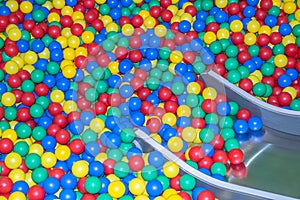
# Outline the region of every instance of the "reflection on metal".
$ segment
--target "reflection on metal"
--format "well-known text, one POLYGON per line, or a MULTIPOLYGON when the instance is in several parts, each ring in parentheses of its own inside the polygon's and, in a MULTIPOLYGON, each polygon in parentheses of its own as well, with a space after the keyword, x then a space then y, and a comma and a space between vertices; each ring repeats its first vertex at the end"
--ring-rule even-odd
MULTIPOLYGON (((154 149, 161 152, 164 157, 169 160, 175 161, 182 170, 187 173, 195 177, 198 181, 198 185, 206 188, 210 190, 221 200, 254 200, 263 199, 286 200, 295 200, 295 198, 289 197, 282 195, 255 189, 221 181, 206 175, 195 169, 187 164, 176 156, 174 154, 158 143, 140 129, 135 129, 136 136, 141 139, 148 144, 154 149)), ((267 148, 257 155, 257 156, 264 152, 267 148)))
POLYGON ((253 156, 245 163, 245 166, 248 167, 252 162, 253 161, 261 154, 272 145, 270 144, 268 144, 260 150, 253 156))

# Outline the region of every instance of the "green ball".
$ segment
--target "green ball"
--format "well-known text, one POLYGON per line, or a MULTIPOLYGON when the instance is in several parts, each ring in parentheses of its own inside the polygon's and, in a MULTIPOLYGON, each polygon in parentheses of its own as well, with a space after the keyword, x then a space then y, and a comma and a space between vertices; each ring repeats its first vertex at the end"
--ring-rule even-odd
POLYGON ((32 131, 32 135, 33 139, 38 140, 36 141, 41 141, 47 134, 46 130, 42 127, 40 126, 36 126, 32 131))
POLYGON ((94 88, 91 88, 87 89, 87 90, 85 94, 85 98, 89 101, 91 102, 95 102, 97 99, 99 95, 96 89, 94 88))
POLYGON ((110 11, 110 6, 107 4, 102 4, 101 6, 100 4, 99 11, 101 15, 108 15, 110 11))
POLYGON ((34 0, 35 3, 41 5, 45 3, 47 1, 45 0, 34 0))
POLYGON ((1 37, 0 42, 0 48, 3 48, 4 46, 4 41, 1 37))
POLYGON ((117 177, 122 178, 126 177, 129 173, 130 171, 130 167, 129 169, 128 163, 121 161, 119 162, 117 162, 114 166, 114 173, 117 177))
POLYGON ((161 79, 163 73, 160 69, 156 68, 152 68, 154 69, 151 69, 150 74, 150 76, 155 77, 159 79, 161 79))
POLYGON ((28 154, 25 159, 25 163, 28 168, 32 170, 40 166, 41 162, 41 158, 38 154, 32 153, 30 154, 28 154))
POLYGON ((48 98, 44 96, 41 96, 36 99, 36 104, 42 106, 42 107, 44 110, 47 109, 50 104, 50 102, 49 98, 48 98))
POLYGON ((15 120, 17 116, 17 109, 13 107, 9 107, 7 108, 6 108, 4 112, 4 117, 7 119, 5 120, 11 121, 15 120))
POLYGON ((168 70, 169 66, 169 64, 167 60, 168 59, 162 59, 157 62, 157 66, 156 67, 162 71, 164 71, 168 70))
POLYGON ((158 89, 158 88, 160 84, 160 82, 158 78, 154 77, 149 77, 149 78, 146 82, 147 87, 151 90, 154 90, 158 89))
POLYGON ((146 167, 145 165, 141 172, 141 174, 143 178, 145 181, 149 181, 155 179, 156 179, 156 178, 158 175, 157 169, 153 166, 151 165, 147 165, 146 167))
POLYGON ((280 13, 280 8, 276 6, 272 6, 272 8, 268 10, 268 14, 271 15, 278 17, 280 13))
POLYGON ((229 41, 225 39, 221 39, 220 42, 222 47, 222 51, 224 51, 230 46, 230 42, 229 41))
POLYGON ((211 170, 212 174, 218 174, 224 176, 226 175, 226 167, 223 163, 219 162, 216 162, 211 166, 211 170))
POLYGON ((174 82, 171 87, 172 92, 176 95, 179 95, 183 94, 185 87, 185 85, 181 82, 174 82))
POLYGON ((55 62, 49 62, 46 67, 47 72, 52 75, 56 75, 60 70, 60 66, 55 62))
POLYGON ((34 118, 39 118, 43 115, 44 111, 43 107, 41 105, 37 104, 33 104, 30 108, 30 115, 34 118))
POLYGON ((29 145, 24 141, 20 141, 16 143, 15 143, 13 151, 17 153, 22 157, 26 156, 28 154, 29 150, 29 145))
POLYGON ((173 81, 174 77, 174 76, 171 72, 167 71, 163 72, 161 80, 163 81, 161 82, 165 82, 164 83, 173 81))
POLYGON ((225 62, 225 68, 228 70, 238 69, 236 68, 240 65, 239 64, 236 58, 228 58, 225 62))
POLYGON ((35 87, 35 85, 33 81, 29 80, 25 80, 21 85, 21 90, 24 92, 33 92, 35 87))
POLYGON ((175 35, 172 31, 168 30, 167 31, 167 32, 165 36, 165 39, 169 39, 173 40, 175 36, 175 35))
POLYGON ((129 42, 127 38, 121 37, 123 38, 120 38, 117 44, 118 46, 122 46, 127 48, 128 46, 129 48, 129 42))
POLYGON ((96 89, 99 94, 105 93, 108 89, 108 85, 106 81, 102 80, 101 80, 97 82, 96 89))
POLYGON ((248 52, 250 53, 251 57, 253 57, 258 56, 260 48, 256 45, 251 45, 250 47, 249 45, 248 52))
POLYGON ((95 194, 99 192, 101 190, 102 186, 102 184, 99 178, 91 176, 87 178, 84 184, 84 186, 87 192, 91 194, 95 194))
POLYGON ((264 84, 260 82, 256 83, 253 87, 253 91, 254 95, 261 97, 262 96, 266 93, 266 88, 265 84, 264 84))
POLYGON ((25 30, 22 30, 21 32, 22 34, 21 39, 28 41, 31 39, 31 36, 29 32, 25 30))
POLYGON ((46 17, 45 13, 41 10, 37 9, 35 10, 33 10, 32 15, 32 17, 34 21, 39 23, 40 22, 44 21, 46 17))
POLYGON ((269 97, 272 93, 272 87, 270 85, 266 84, 265 83, 266 89, 266 91, 264 95, 262 96, 266 97, 269 97))
POLYGON ((120 149, 108 149, 107 152, 107 157, 116 161, 117 162, 121 161, 123 157, 123 155, 120 149))
POLYGON ((239 66, 237 70, 240 72, 241 78, 241 79, 246 78, 248 78, 250 74, 250 72, 248 68, 244 66, 240 66, 240 68, 239 66))
POLYGON ((299 37, 300 35, 300 24, 298 24, 294 26, 292 32, 295 37, 299 37))
POLYGON ((9 122, 2 120, 4 121, 0 121, 0 128, 3 132, 4 131, 10 128, 10 126, 9 122))
POLYGON ((133 197, 128 195, 126 195, 122 197, 117 200, 133 200, 133 197))
POLYGON ((105 51, 110 52, 115 48, 115 46, 114 42, 110 39, 107 39, 103 41, 102 46, 105 51))
POLYGON ((81 200, 83 195, 81 192, 76 191, 76 200, 81 200))
POLYGON ((227 77, 228 81, 234 84, 239 82, 240 81, 242 77, 241 78, 241 74, 238 70, 234 69, 232 70, 230 70, 227 75, 227 77))
POLYGON ((112 116, 116 117, 121 118, 122 114, 121 115, 121 110, 117 107, 110 107, 107 112, 107 116, 112 116))
POLYGON ((206 124, 218 124, 219 118, 217 114, 215 113, 210 113, 205 116, 205 120, 206 124))
POLYGON ((9 56, 3 51, 2 54, 2 58, 3 62, 7 62, 11 60, 11 57, 9 56))
POLYGON ((95 67, 92 71, 92 77, 96 80, 102 80, 104 77, 104 70, 105 72, 104 68, 99 67, 95 67))
POLYGON ((137 15, 140 13, 141 9, 142 8, 136 7, 132 10, 132 14, 137 15))
POLYGON ((95 86, 96 82, 96 80, 90 75, 86 75, 83 80, 83 82, 90 84, 91 86, 95 86))
POLYGON ((232 118, 228 116, 223 116, 225 117, 220 118, 219 123, 220 128, 229 128, 233 127, 233 125, 234 123, 232 118))
POLYGON ((90 142, 93 142, 97 140, 98 136, 98 134, 94 132, 94 131, 89 128, 90 129, 86 129, 81 136, 82 141, 86 144, 90 142))
POLYGON ((273 55, 284 54, 284 48, 285 48, 283 44, 279 43, 281 44, 278 44, 274 45, 273 50, 272 48, 273 54, 273 55))
POLYGON ((200 139, 203 143, 209 143, 213 140, 215 135, 214 136, 214 132, 210 129, 208 128, 204 128, 200 131, 199 135, 200 139))
POLYGON ((200 62, 196 62, 194 63, 193 64, 193 70, 196 74, 200 74, 206 70, 206 65, 204 63, 200 62))
POLYGON ((163 187, 163 191, 169 188, 170 186, 170 182, 169 178, 168 178, 165 176, 161 175, 156 178, 161 183, 163 187))
POLYGON ((233 149, 238 148, 240 148, 240 145, 237 139, 233 138, 230 139, 229 138, 226 142, 225 140, 225 150, 228 152, 233 149))
POLYGON ((3 80, 5 75, 3 70, 1 68, 0 71, 0 81, 2 81, 3 80))
POLYGON ((32 132, 32 130, 30 126, 24 123, 20 124, 16 129, 16 132, 19 138, 23 139, 28 138, 29 138, 32 132))
POLYGON ((121 143, 120 147, 119 148, 123 154, 124 155, 126 155, 129 150, 135 146, 131 143, 121 143))
POLYGON ((131 12, 129 8, 123 7, 121 10, 122 16, 130 16, 131 14, 131 12))
POLYGON ((188 174, 185 174, 181 176, 179 181, 180 187, 184 190, 190 191, 194 189, 196 185, 196 179, 192 176, 188 174))
POLYGON ((196 107, 192 109, 192 116, 195 118, 204 118, 206 114, 201 107, 196 107))
POLYGON ((216 55, 217 54, 221 53, 222 50, 222 46, 219 41, 215 41, 211 43, 209 47, 210 51, 216 55))
POLYGON ((37 184, 42 182, 48 178, 48 173, 46 169, 44 168, 37 168, 33 170, 32 175, 32 179, 36 184, 37 182, 37 184))
POLYGON ((188 94, 186 97, 186 105, 192 108, 197 106, 198 104, 199 106, 199 100, 196 94, 188 94))
POLYGON ((210 11, 213 7, 213 1, 209 0, 203 0, 201 4, 202 9, 206 11, 210 11))
MULTIPOLYGON (((215 20, 214 16, 210 15, 209 14, 205 21, 206 25, 208 25, 210 23, 215 22, 215 20)), ((203 33, 205 32, 200 32, 203 33)), ((201 37, 201 39, 202 39, 202 38, 201 37)))
POLYGON ((97 197, 97 199, 95 200, 113 200, 113 199, 109 194, 105 193, 101 194, 97 197))
POLYGON ((239 110, 239 105, 235 102, 231 101, 229 102, 230 108, 230 115, 236 115, 239 110))
POLYGON ((122 141, 126 143, 130 143, 134 141, 135 137, 135 131, 134 133, 133 129, 127 128, 125 128, 121 131, 120 136, 122 141))
MULTIPOLYGON (((50 46, 48 45, 53 42, 53 38, 52 38, 47 34, 48 35, 44 35, 42 38, 42 40, 46 47, 50 46)), ((29 35, 29 32, 28 33, 29 35)))
POLYGON ((238 54, 238 49, 235 45, 231 45, 227 47, 225 53, 228 57, 232 58, 237 56, 238 54))
POLYGON ((267 63, 264 63, 261 67, 260 71, 262 72, 263 76, 272 76, 275 70, 275 66, 270 63, 266 62, 267 63))
POLYGON ((198 169, 198 164, 195 162, 191 160, 187 160, 186 163, 190 166, 196 169, 198 169))
POLYGON ((233 129, 231 128, 223 128, 220 132, 220 134, 224 140, 225 141, 226 141, 235 137, 235 133, 233 129))
POLYGON ((300 111, 300 99, 296 99, 292 100, 292 101, 290 105, 291 109, 296 111, 300 111))

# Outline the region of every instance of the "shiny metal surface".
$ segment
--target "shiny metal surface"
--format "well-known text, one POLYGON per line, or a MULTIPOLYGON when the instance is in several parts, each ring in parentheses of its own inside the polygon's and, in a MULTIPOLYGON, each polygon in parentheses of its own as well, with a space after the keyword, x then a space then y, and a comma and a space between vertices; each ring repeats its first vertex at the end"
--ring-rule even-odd
POLYGON ((205 81, 206 85, 209 86, 214 87, 218 92, 223 93, 230 99, 237 102, 240 106, 251 110, 252 114, 256 115, 261 117, 265 126, 270 127, 279 131, 288 133, 296 135, 300 135, 300 111, 294 111, 276 107, 269 104, 260 100, 246 92, 241 89, 216 73, 212 71, 208 71, 201 74, 201 78, 205 81))

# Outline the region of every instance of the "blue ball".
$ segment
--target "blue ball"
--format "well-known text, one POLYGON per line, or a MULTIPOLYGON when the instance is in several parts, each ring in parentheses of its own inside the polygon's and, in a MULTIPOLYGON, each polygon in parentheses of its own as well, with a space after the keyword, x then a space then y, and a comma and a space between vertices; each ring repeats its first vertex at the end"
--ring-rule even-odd
POLYGON ((129 159, 133 156, 142 156, 142 152, 139 148, 133 147, 129 149, 126 155, 127 159, 129 159))
POLYGON ((46 129, 50 126, 51 123, 52 125, 52 119, 46 116, 41 117, 40 119, 36 119, 38 120, 37 125, 42 127, 46 129))
POLYGON ((22 39, 18 41, 17 42, 16 44, 20 53, 24 53, 28 51, 29 49, 29 43, 25 40, 22 39))
POLYGON ((59 197, 59 199, 64 200, 72 200, 76 199, 76 192, 72 189, 64 189, 60 192, 59 197))
POLYGON ((55 49, 51 51, 50 52, 50 60, 55 62, 59 62, 63 60, 63 53, 61 49, 55 49))
POLYGON ((82 69, 77 68, 75 76, 74 75, 73 79, 75 82, 79 82, 83 80, 84 78, 84 73, 82 69))
POLYGON ((130 112, 130 110, 127 102, 122 102, 119 107, 119 108, 121 112, 122 116, 128 116, 130 112))
POLYGON ((244 64, 244 66, 248 68, 250 72, 251 73, 255 71, 257 67, 254 61, 250 60, 247 60, 244 64))
POLYGON ((247 0, 248 5, 251 6, 256 6, 259 2, 259 0, 247 0))
POLYGON ((77 0, 65 0, 66 5, 72 7, 76 6, 77 4, 77 0))
POLYGON ((270 27, 272 27, 276 26, 277 22, 277 17, 272 15, 268 15, 264 20, 265 24, 270 27))
POLYGON ((261 118, 260 118, 256 116, 252 116, 248 121, 248 125, 250 130, 254 131, 258 131, 262 129, 262 125, 263 125, 261 118))
POLYGON ((158 52, 156 48, 150 48, 146 49, 146 58, 150 60, 154 60, 158 58, 158 52))
POLYGON ((179 21, 178 28, 181 33, 188 33, 190 31, 191 27, 191 25, 189 21, 185 20, 184 20, 180 22, 179 21))
POLYGON ((37 52, 35 53, 39 53, 42 52, 45 48, 45 44, 40 40, 33 40, 32 44, 31 42, 31 47, 32 51, 37 52))
POLYGON ((125 7, 129 7, 132 3, 132 0, 121 0, 121 4, 125 7))
POLYGON ((71 154, 69 158, 68 158, 66 162, 67 162, 67 165, 70 170, 71 170, 74 163, 75 162, 80 160, 80 159, 79 155, 75 154, 71 154))
POLYGON ((121 86, 119 90, 120 94, 123 98, 128 98, 132 96, 134 92, 133 88, 128 84, 125 84, 121 86))
POLYGON ((206 26, 205 22, 202 20, 199 19, 197 20, 193 23, 193 27, 196 32, 200 32, 204 31, 204 30, 206 26))
POLYGON ((205 143, 201 145, 201 149, 203 149, 205 155, 208 156, 212 157, 212 155, 213 155, 215 151, 213 146, 212 145, 208 143, 205 143))
POLYGON ((197 12, 196 19, 199 20, 205 21, 208 16, 208 15, 206 11, 201 10, 197 12))
POLYGON ((70 171, 69 170, 69 169, 66 162, 62 161, 57 161, 54 167, 55 168, 59 168, 66 172, 70 171))
POLYGON ((279 27, 279 33, 284 36, 285 36, 289 35, 292 31, 292 28, 290 24, 281 24, 279 27))
POLYGON ((247 133, 248 129, 248 123, 244 120, 236 120, 234 124, 234 128, 235 132, 239 134, 243 134, 247 133))
POLYGON ((161 47, 160 46, 160 38, 158 36, 154 35, 152 36, 150 36, 149 41, 149 43, 150 47, 157 48, 161 47))
POLYGON ((97 62, 93 61, 92 61, 88 62, 88 63, 86 67, 87 72, 88 70, 88 73, 92 73, 93 70, 99 66, 97 62))
POLYGON ((243 13, 245 17, 250 18, 254 16, 256 12, 254 7, 250 6, 246 6, 243 11, 243 13))
POLYGON ((54 40, 48 45, 48 50, 49 48, 50 52, 56 49, 58 50, 62 50, 62 47, 60 43, 54 40))
POLYGON ((207 190, 205 188, 198 186, 192 191, 192 197, 193 199, 197 199, 197 198, 202 191, 207 190))
POLYGON ((294 68, 290 68, 286 70, 286 73, 291 79, 293 81, 297 79, 299 74, 297 70, 294 68))
POLYGON ((100 150, 101 150, 99 145, 96 141, 94 142, 88 142, 85 147, 85 151, 89 156, 93 156, 93 157, 97 156, 100 152, 100 150))
POLYGON ((149 164, 155 166, 153 167, 159 168, 163 166, 164 162, 164 158, 162 154, 160 152, 156 151, 153 151, 149 154, 148 159, 149 164))
POLYGON ((20 180, 21 181, 16 181, 13 185, 12 192, 21 192, 26 195, 29 188, 28 184, 24 181, 20 180))
POLYGON ((163 187, 160 181, 156 180, 152 180, 148 181, 148 182, 146 186, 146 190, 147 192, 150 196, 154 196, 154 197, 158 196, 162 193, 163 189, 163 187))
POLYGON ((108 148, 115 149, 120 147, 122 141, 121 140, 120 136, 116 134, 112 133, 107 136, 106 147, 108 148))
POLYGON ((128 102, 129 109, 132 111, 137 111, 141 108, 142 104, 142 101, 137 97, 131 97, 128 102))
POLYGON ((65 100, 69 100, 76 101, 78 100, 78 93, 73 90, 68 90, 65 94, 65 100))
POLYGON ((141 112, 137 111, 136 111, 130 114, 130 116, 131 122, 136 126, 141 126, 143 125, 145 121, 145 117, 141 112))
POLYGON ((131 73, 128 73, 124 75, 123 78, 123 82, 130 82, 134 77, 135 76, 131 73))
POLYGON ((177 133, 176 129, 172 128, 167 128, 167 129, 163 131, 163 136, 162 136, 164 140, 164 141, 168 141, 169 139, 178 135, 178 131, 177 133))
POLYGON ((46 68, 48 64, 48 61, 45 59, 38 59, 38 60, 33 66, 37 69, 39 69, 43 71, 46 71, 46 68))
POLYGON ((0 8, 0 15, 5 16, 7 16, 11 13, 9 8, 5 5, 2 5, 0 8))
POLYGON ((179 117, 176 122, 176 126, 178 127, 185 128, 189 126, 191 126, 191 119, 189 117, 181 116, 183 117, 179 117))
POLYGON ((118 75, 114 74, 110 76, 108 80, 108 83, 109 87, 114 88, 118 88, 121 84, 121 77, 118 75))
POLYGON ((100 180, 102 184, 101 186, 102 186, 100 191, 99 192, 100 194, 107 193, 108 193, 108 187, 110 183, 109 179, 108 179, 105 177, 101 177, 100 180))
POLYGON ((212 177, 218 180, 225 181, 226 181, 226 178, 223 176, 219 174, 213 174, 212 177))
POLYGON ((177 75, 183 75, 187 72, 187 68, 186 64, 182 63, 179 63, 175 65, 175 71, 177 75))
POLYGON ((139 64, 140 69, 147 71, 147 72, 151 70, 152 68, 152 64, 150 60, 148 59, 142 59, 139 64))
POLYGON ((131 62, 129 59, 125 59, 123 60, 119 63, 119 64, 118 68, 120 73, 125 74, 131 71, 131 70, 133 66, 132 60, 131 62))
POLYGON ((226 116, 230 114, 231 107, 230 106, 227 102, 220 102, 217 106, 217 113, 222 116, 226 116))
POLYGON ((95 162, 91 162, 89 165, 89 175, 91 176, 95 176, 99 177, 103 175, 104 171, 104 167, 102 163, 98 161, 93 161, 95 162))
POLYGON ((85 112, 82 112, 80 116, 80 120, 83 124, 84 125, 89 125, 92 119, 94 119, 94 115, 93 113, 88 111, 83 111, 85 112))
POLYGON ((278 79, 278 85, 283 88, 285 88, 291 85, 292 83, 291 77, 289 75, 285 74, 281 75, 278 79))
POLYGON ((113 20, 118 20, 121 16, 122 18, 122 14, 120 9, 118 8, 115 8, 111 9, 111 10, 109 14, 113 20))
POLYGON ((58 80, 56 84, 56 85, 58 89, 64 91, 65 93, 68 89, 69 91, 70 85, 70 81, 66 78, 62 78, 58 80))
POLYGON ((109 0, 105 2, 109 5, 110 8, 114 8, 118 6, 119 2, 118 0, 109 0))
POLYGON ((55 148, 56 144, 57 143, 55 138, 52 136, 45 136, 42 141, 41 143, 42 147, 46 150, 53 149, 55 148))
POLYGON ((218 10, 214 16, 215 19, 217 23, 221 24, 222 23, 226 22, 228 19, 228 15, 225 11, 221 10, 219 10, 219 12, 218 10))
POLYGON ((72 189, 76 188, 77 182, 77 178, 72 174, 65 174, 65 176, 64 174, 60 180, 60 184, 63 189, 72 189))
POLYGON ((50 177, 46 179, 43 183, 43 187, 46 193, 49 194, 54 194, 58 191, 60 187, 60 183, 57 179, 53 177, 50 177))
POLYGON ((70 130, 72 134, 78 135, 82 133, 84 129, 84 124, 79 120, 75 120, 69 124, 69 130, 70 130))

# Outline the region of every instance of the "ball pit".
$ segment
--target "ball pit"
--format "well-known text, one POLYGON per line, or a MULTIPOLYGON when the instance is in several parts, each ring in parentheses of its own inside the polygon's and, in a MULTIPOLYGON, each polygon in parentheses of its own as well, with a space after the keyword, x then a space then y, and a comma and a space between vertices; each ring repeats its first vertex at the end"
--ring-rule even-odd
POLYGON ((104 199, 212 199, 216 199, 213 193, 197 185, 197 180, 192 176, 181 171, 175 161, 167 161, 159 151, 144 152, 134 144, 136 138, 133 128, 138 127, 190 165, 198 170, 219 180, 226 180, 232 169, 243 168, 244 155, 237 138, 248 133, 262 130, 262 119, 251 115, 250 111, 227 99, 226 94, 218 94, 214 88, 206 87, 199 74, 210 68, 249 93, 273 105, 294 110, 300 110, 298 78, 298 39, 300 32, 298 5, 293 2, 282 2, 267 0, 256 1, 252 0, 241 1, 229 0, 211 1, 207 0, 185 1, 98 0, 58 0, 48 1, 44 0, 14 1, 0 2, 0 93, 1 97, 0 118, 0 171, 1 199, 104 199))

